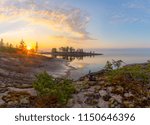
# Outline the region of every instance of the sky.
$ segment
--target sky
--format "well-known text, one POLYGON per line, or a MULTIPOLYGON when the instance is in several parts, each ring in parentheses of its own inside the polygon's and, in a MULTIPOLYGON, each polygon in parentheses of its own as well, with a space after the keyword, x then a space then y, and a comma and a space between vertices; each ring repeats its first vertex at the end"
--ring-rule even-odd
POLYGON ((18 44, 22 39, 28 44, 33 46, 37 40, 41 49, 46 49, 54 47, 68 46, 72 46, 76 48, 150 48, 150 0, 0 0, 0 38, 3 38, 5 42, 9 42, 14 44, 18 44))

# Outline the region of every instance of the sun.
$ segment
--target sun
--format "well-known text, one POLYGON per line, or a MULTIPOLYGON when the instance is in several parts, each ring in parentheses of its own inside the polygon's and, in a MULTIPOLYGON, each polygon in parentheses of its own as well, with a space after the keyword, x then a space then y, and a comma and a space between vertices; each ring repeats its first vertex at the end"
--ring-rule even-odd
POLYGON ((27 49, 28 51, 32 49, 33 48, 29 45, 28 44, 27 49))

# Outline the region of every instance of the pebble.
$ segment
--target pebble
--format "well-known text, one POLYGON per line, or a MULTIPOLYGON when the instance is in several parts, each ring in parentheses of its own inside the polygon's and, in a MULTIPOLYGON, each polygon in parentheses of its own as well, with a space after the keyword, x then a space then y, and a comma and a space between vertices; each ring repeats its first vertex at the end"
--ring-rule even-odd
POLYGON ((133 95, 130 91, 129 93, 125 93, 124 96, 124 97, 128 97, 126 98, 131 97, 133 96, 133 95))
POLYGON ((107 95, 107 91, 103 90, 100 90, 99 93, 101 97, 102 95, 102 97, 107 95))
POLYGON ((116 95, 112 95, 112 99, 113 97, 117 102, 122 103, 122 96, 118 95, 114 94, 116 95))
POLYGON ((75 104, 74 104, 72 108, 82 108, 81 104, 77 103, 75 104))
POLYGON ((110 98, 109 102, 109 106, 110 108, 114 108, 118 107, 118 101, 116 99, 112 98, 110 98))
POLYGON ((133 103, 134 102, 124 101, 123 103, 125 108, 134 108, 135 107, 133 103))
POLYGON ((97 106, 97 107, 102 108, 108 108, 109 106, 109 102, 107 101, 105 101, 101 98, 100 98, 98 103, 97 106))
POLYGON ((90 105, 94 105, 98 103, 98 100, 91 97, 89 97, 83 102, 86 104, 90 105))
POLYGON ((67 107, 73 107, 74 103, 75 103, 74 98, 73 100, 72 98, 68 100, 67 107))
POLYGON ((110 94, 114 88, 115 87, 107 87, 107 90, 110 94))
POLYGON ((29 104, 30 102, 28 97, 24 97, 26 98, 21 98, 20 101, 21 104, 29 104))
POLYGON ((103 100, 106 101, 110 101, 108 100, 112 97, 109 95, 105 95, 107 96, 103 96, 103 100))
POLYGON ((9 101, 7 104, 11 106, 17 105, 18 103, 18 101, 9 101))
POLYGON ((105 82, 106 81, 101 81, 100 84, 104 84, 105 82))
POLYGON ((4 100, 0 98, 0 106, 5 104, 5 101, 4 100))
POLYGON ((93 86, 97 84, 97 82, 93 81, 89 81, 88 84, 89 86, 93 86))
POLYGON ((0 82, 0 87, 3 88, 7 86, 1 81, 0 82))

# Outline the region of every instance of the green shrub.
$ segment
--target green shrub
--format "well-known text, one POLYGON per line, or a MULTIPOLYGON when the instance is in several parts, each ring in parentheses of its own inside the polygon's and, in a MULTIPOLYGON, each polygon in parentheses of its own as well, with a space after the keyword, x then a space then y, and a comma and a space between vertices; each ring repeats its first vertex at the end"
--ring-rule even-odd
POLYGON ((106 71, 110 71, 113 70, 113 64, 109 61, 107 61, 105 67, 104 67, 106 71))
POLYGON ((112 71, 114 69, 119 69, 122 65, 122 63, 125 63, 121 60, 116 60, 118 61, 112 60, 112 62, 108 61, 107 60, 105 67, 103 68, 107 71, 112 71))
POLYGON ((136 66, 127 66, 114 70, 111 71, 107 73, 108 78, 110 82, 133 82, 144 83, 148 83, 149 81, 149 75, 150 71, 149 68, 145 68, 145 70, 142 66, 138 65, 134 65, 136 66))
POLYGON ((65 79, 57 79, 49 75, 48 73, 44 72, 42 73, 41 73, 37 75, 36 74, 36 79, 34 83, 33 82, 33 87, 37 90, 40 96, 52 96, 58 98, 58 102, 62 104, 66 104, 68 100, 75 91, 74 85, 73 85, 71 80, 65 79))

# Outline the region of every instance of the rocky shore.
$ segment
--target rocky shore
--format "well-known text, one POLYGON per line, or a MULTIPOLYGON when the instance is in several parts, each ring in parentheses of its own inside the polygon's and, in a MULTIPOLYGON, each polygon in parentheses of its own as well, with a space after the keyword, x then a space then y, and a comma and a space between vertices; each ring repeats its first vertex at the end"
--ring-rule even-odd
MULTIPOLYGON (((112 83, 108 82, 107 77, 105 73, 105 70, 101 70, 101 71, 87 75, 81 78, 77 81, 75 83, 77 91, 68 102, 67 106, 73 108, 150 108, 150 83, 146 84, 136 83, 132 83, 128 82, 125 84, 114 82, 112 83), (93 80, 89 80, 90 75, 94 76, 95 79, 93 80)), ((139 64, 142 65, 146 65, 144 64, 139 64)))
POLYGON ((68 66, 68 62, 64 60, 60 59, 55 59, 46 57, 39 55, 31 55, 25 56, 27 55, 22 55, 6 53, 0 53, 0 107, 32 107, 32 101, 36 98, 37 94, 33 87, 32 88, 32 84, 35 79, 35 74, 37 74, 45 71, 54 76, 55 77, 61 77, 66 75, 68 71, 71 67, 68 66))
MULTIPOLYGON (((21 56, 14 54, 2 53, 4 54, 0 54, 0 107, 6 107, 4 108, 13 107, 29 107, 27 108, 34 107, 43 107, 42 104, 43 99, 36 101, 38 98, 37 92, 33 88, 32 84, 35 79, 35 74, 46 71, 51 75, 55 77, 59 77, 63 76, 66 77, 66 74, 70 68, 68 65, 68 62, 60 59, 55 59, 44 57, 39 55, 21 56)), ((134 83, 126 82, 126 84, 108 81, 107 76, 104 69, 100 71, 95 73, 88 74, 85 76, 74 82, 75 87, 76 91, 69 100, 65 107, 74 108, 131 108, 150 107, 150 81, 148 84, 134 83), (92 75, 92 80, 91 78, 92 75)), ((55 99, 50 107, 60 107, 55 104, 55 99)), ((146 68, 147 64, 138 64, 143 66, 143 68, 146 68)))

